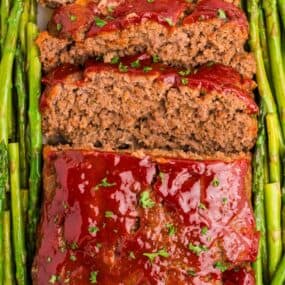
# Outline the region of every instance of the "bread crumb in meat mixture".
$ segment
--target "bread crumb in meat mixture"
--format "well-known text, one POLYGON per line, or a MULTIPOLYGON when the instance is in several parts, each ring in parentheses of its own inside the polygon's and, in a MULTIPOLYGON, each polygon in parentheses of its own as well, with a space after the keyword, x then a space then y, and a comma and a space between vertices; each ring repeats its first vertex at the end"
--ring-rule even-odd
POLYGON ((127 148, 134 149, 145 148, 175 149, 200 153, 211 153, 217 151, 228 153, 244 151, 249 151, 254 145, 257 132, 257 126, 256 117, 257 107, 252 97, 253 81, 243 78, 231 68, 220 65, 210 65, 195 71, 171 68, 159 63, 153 63, 157 58, 151 59, 146 54, 124 59, 115 58, 116 64, 106 64, 99 62, 89 63, 84 71, 74 71, 74 67, 69 66, 57 69, 46 78, 47 86, 42 98, 41 106, 43 118, 43 132, 48 142, 52 143, 58 141, 75 144, 84 144, 88 143, 105 148, 117 149, 127 148))
POLYGON ((56 9, 49 25, 49 31, 42 32, 37 40, 41 55, 44 70, 49 71, 62 63, 81 64, 88 58, 102 55, 107 63, 115 56, 133 55, 139 52, 146 52, 152 55, 157 54, 163 62, 172 65, 183 66, 189 68, 211 61, 231 66, 247 77, 252 77, 255 71, 255 64, 253 56, 244 50, 244 46, 248 38, 248 24, 244 14, 238 7, 220 0, 203 0, 196 5, 188 16, 187 6, 183 0, 172 0, 154 1, 149 3, 145 0, 136 1, 131 0, 111 10, 109 15, 104 15, 87 5, 72 4, 56 9))

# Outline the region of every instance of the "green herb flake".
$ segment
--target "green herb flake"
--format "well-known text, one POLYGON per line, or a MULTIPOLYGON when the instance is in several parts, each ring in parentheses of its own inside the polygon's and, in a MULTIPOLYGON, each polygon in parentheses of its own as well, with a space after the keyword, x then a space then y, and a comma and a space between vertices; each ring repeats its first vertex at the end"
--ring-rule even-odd
POLYGON ((96 234, 99 230, 100 229, 96 226, 89 226, 88 230, 90 234, 96 234))
POLYGON ((70 254, 70 260, 72 261, 76 261, 77 260, 76 256, 72 254, 71 256, 70 254))
POLYGON ((201 203, 198 205, 198 208, 202 210, 206 210, 206 208, 205 204, 201 203))
POLYGON ((163 19, 170 25, 168 26, 172 26, 170 27, 174 26, 174 24, 171 18, 167 18, 163 19))
POLYGON ((150 197, 150 193, 149 191, 145 191, 141 193, 140 198, 140 203, 143 208, 150 208, 154 207, 155 203, 150 197))
POLYGON ((133 251, 132 250, 129 254, 129 258, 132 259, 136 259, 136 257, 133 251))
POLYGON ((140 61, 138 58, 137 60, 131 63, 131 67, 136 68, 140 67, 140 61))
POLYGON ((124 65, 122 65, 124 64, 120 62, 119 67, 119 71, 122 72, 128 72, 128 66, 124 65))
POLYGON ((176 229, 173 224, 166 224, 166 226, 168 230, 168 235, 170 236, 174 236, 176 233, 176 229))
POLYGON ((111 60, 111 64, 118 64, 120 60, 121 59, 117 56, 113 57, 111 60))
POLYGON ((144 256, 148 257, 151 263, 153 262, 155 258, 161 256, 159 257, 163 257, 165 258, 169 257, 169 254, 164 248, 156 252, 152 253, 143 253, 144 256))
POLYGON ((155 1, 153 0, 147 0, 148 3, 153 3, 155 1))
POLYGON ((227 16, 224 10, 222 9, 218 9, 217 14, 217 15, 219 19, 226 20, 227 18, 227 16))
POLYGON ((183 85, 187 85, 189 82, 188 78, 182 78, 181 81, 183 85))
POLYGON ((73 15, 69 15, 71 16, 69 17, 72 22, 75 22, 77 20, 77 16, 73 15))
POLYGON ((194 244, 190 242, 188 246, 188 249, 192 252, 198 256, 203 252, 206 251, 208 251, 208 248, 205 246, 200 244, 198 245, 194 245, 194 244))
POLYGON ((164 180, 165 176, 165 173, 161 172, 159 172, 159 176, 161 180, 164 180))
POLYGON ((191 71, 190 69, 185 69, 187 70, 182 70, 177 73, 180 73, 178 74, 182 76, 186 76, 190 75, 191 71))
POLYGON ((214 268, 219 269, 221 272, 225 272, 227 270, 227 266, 221 262, 219 261, 218 261, 214 263, 214 268))
POLYGON ((111 15, 114 11, 114 7, 112 6, 108 6, 107 9, 107 10, 111 15))
POLYGON ((93 271, 90 273, 90 277, 89 280, 91 284, 96 284, 97 282, 98 271, 93 271))
POLYGON ((72 248, 70 249, 76 250, 74 249, 78 249, 78 247, 79 247, 77 242, 72 242, 70 246, 72 248))
POLYGON ((152 67, 146 66, 143 68, 144 73, 145 72, 146 73, 151 71, 152 69, 152 67))
POLYGON ((98 17, 95 17, 95 20, 94 18, 96 26, 100 27, 104 27, 107 23, 106 21, 98 17))
POLYGON ((153 54, 152 60, 153 58, 153 63, 157 63, 161 61, 160 60, 159 56, 155 54, 154 56, 153 54))
POLYGON ((62 29, 62 24, 60 23, 59 22, 56 26, 57 31, 61 31, 62 29))
POLYGON ((52 274, 49 280, 50 285, 51 284, 55 284, 58 280, 60 278, 56 275, 52 274))
POLYGON ((225 205, 227 204, 228 200, 226 197, 223 197, 222 200, 222 204, 225 205))
POLYGON ((194 269, 187 269, 186 271, 189 276, 191 276, 195 277, 196 275, 196 271, 195 273, 194 269))
POLYGON ((202 227, 201 230, 201 235, 204 236, 207 234, 208 230, 208 228, 206 227, 202 227))
POLYGON ((220 181, 215 177, 213 181, 212 180, 212 184, 214 187, 218 187, 220 185, 220 181))
POLYGON ((104 188, 111 187, 112 187, 116 185, 116 183, 112 183, 108 182, 107 178, 105 177, 100 183, 96 185, 95 190, 96 191, 101 187, 106 187, 104 188))
POLYGON ((105 217, 108 218, 112 218, 114 214, 113 213, 112 211, 105 211, 105 217))

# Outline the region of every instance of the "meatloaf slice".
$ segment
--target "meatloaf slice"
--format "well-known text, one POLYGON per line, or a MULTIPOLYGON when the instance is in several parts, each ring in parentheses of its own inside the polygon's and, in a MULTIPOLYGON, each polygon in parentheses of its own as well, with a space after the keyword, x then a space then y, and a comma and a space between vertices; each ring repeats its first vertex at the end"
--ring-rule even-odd
POLYGON ((149 2, 145 0, 129 0, 111 10, 109 15, 103 15, 91 4, 86 5, 72 4, 56 9, 49 25, 49 32, 43 32, 37 40, 41 53, 41 58, 44 69, 48 71, 62 63, 81 64, 88 58, 104 54, 104 58, 107 63, 115 56, 122 56, 131 55, 144 51, 152 55, 156 54, 166 63, 190 68, 211 61, 230 65, 246 76, 251 77, 255 71, 255 63, 252 55, 244 51, 244 45, 248 38, 248 25, 246 17, 242 11, 232 4, 219 0, 201 0, 189 14, 186 2, 181 0, 165 0, 149 2))
POLYGON ((83 285, 93 283, 100 285, 138 284, 184 284, 208 285, 229 284, 234 281, 241 285, 254 285, 254 280, 248 263, 255 260, 258 247, 258 237, 248 194, 250 190, 250 157, 246 154, 228 157, 225 162, 218 156, 197 160, 176 158, 159 156, 143 153, 137 154, 102 152, 93 149, 52 149, 48 147, 44 152, 44 196, 37 251, 33 266, 33 285, 48 284, 50 280, 63 284, 83 285))
POLYGON ((248 151, 254 146, 257 133, 256 113, 259 111, 252 97, 253 81, 245 79, 232 69, 221 65, 208 65, 196 70, 175 69, 153 61, 158 61, 157 57, 152 59, 146 54, 129 58, 115 58, 113 64, 107 64, 100 62, 89 62, 83 71, 73 66, 65 66, 58 68, 48 75, 44 81, 47 85, 41 100, 42 123, 43 131, 48 143, 60 142, 76 144, 83 144, 90 143, 98 147, 117 149, 136 149, 140 148, 193 151, 199 153, 211 153, 217 151, 228 153, 248 151))

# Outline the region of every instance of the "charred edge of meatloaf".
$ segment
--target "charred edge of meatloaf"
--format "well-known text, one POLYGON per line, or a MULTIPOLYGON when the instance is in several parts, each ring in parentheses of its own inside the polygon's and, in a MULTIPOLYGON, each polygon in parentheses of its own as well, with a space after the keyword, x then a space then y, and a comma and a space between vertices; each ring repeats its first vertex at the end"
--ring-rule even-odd
POLYGON ((243 151, 247 152, 254 146, 257 133, 257 125, 256 116, 248 113, 247 106, 236 94, 229 90, 225 92, 218 92, 214 90, 205 92, 202 87, 192 88, 185 86, 174 87, 160 80, 156 80, 155 76, 132 76, 127 73, 120 73, 108 71, 92 72, 91 78, 83 80, 82 84, 69 82, 56 84, 47 88, 44 95, 45 105, 42 109, 43 119, 42 123, 43 131, 48 143, 56 143, 60 137, 62 143, 83 144, 90 143, 98 147, 114 149, 154 149, 190 151, 200 154, 209 154, 219 151, 227 153, 234 153, 243 151))
POLYGON ((255 72, 255 62, 253 56, 244 51, 244 45, 248 37, 248 30, 234 21, 225 21, 216 18, 210 20, 200 21, 190 24, 174 27, 170 30, 166 26, 153 21, 147 21, 140 24, 129 26, 122 30, 103 32, 94 37, 85 37, 85 33, 89 28, 76 29, 76 37, 80 40, 74 41, 67 37, 61 38, 55 37, 44 31, 39 37, 37 42, 41 52, 41 59, 45 71, 49 71, 53 68, 62 63, 82 64, 88 58, 103 55, 107 63, 112 57, 117 56, 133 55, 139 52, 146 51, 150 54, 157 54, 165 63, 189 67, 196 66, 211 61, 230 65, 246 76, 251 77, 255 72))

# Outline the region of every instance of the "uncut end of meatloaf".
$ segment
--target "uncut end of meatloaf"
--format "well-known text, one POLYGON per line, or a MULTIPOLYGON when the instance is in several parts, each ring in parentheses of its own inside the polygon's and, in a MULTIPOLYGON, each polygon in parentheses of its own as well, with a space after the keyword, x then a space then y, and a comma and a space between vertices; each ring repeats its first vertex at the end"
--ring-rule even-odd
POLYGON ((218 155, 194 161, 190 155, 187 160, 178 157, 172 158, 171 152, 165 157, 148 154, 140 155, 125 153, 101 152, 94 149, 48 148, 44 149, 44 198, 35 259, 33 265, 33 285, 47 284, 52 277, 59 283, 88 285, 95 274, 97 284, 103 285, 132 284, 162 284, 171 285, 198 284, 213 285, 230 284, 255 285, 254 276, 248 262, 255 262, 258 246, 258 237, 249 198, 246 193, 251 191, 246 177, 250 174, 250 159, 248 154, 228 158, 226 163, 218 155))
POLYGON ((150 149, 181 150, 207 154, 217 151, 232 153, 251 150, 255 143, 257 132, 257 124, 256 115, 258 110, 252 96, 253 81, 245 79, 232 69, 221 65, 208 65, 192 72, 188 70, 171 68, 159 63, 153 63, 151 56, 143 55, 122 59, 115 64, 107 64, 100 62, 90 62, 83 71, 73 66, 66 66, 57 69, 45 79, 47 86, 41 101, 41 108, 43 121, 42 125, 44 134, 49 144, 59 141, 72 144, 84 144, 89 143, 102 148, 121 149, 137 149, 141 148, 150 149))
POLYGON ((176 1, 164 0, 163 10, 157 0, 144 6, 134 4, 130 7, 122 5, 116 8, 112 17, 97 14, 87 6, 83 6, 75 4, 65 6, 56 10, 50 23, 50 32, 43 32, 39 37, 37 42, 41 52, 41 59, 44 70, 48 71, 62 63, 82 64, 88 58, 103 55, 106 61, 110 61, 115 56, 131 55, 145 51, 153 55, 157 55, 166 63, 173 65, 191 67, 203 64, 211 61, 229 65, 248 77, 252 77, 255 71, 255 62, 252 55, 244 51, 244 45, 248 37, 248 25, 244 13, 238 8, 221 0, 202 0, 189 15, 184 14, 187 8, 177 0, 176 1), (218 16, 222 9, 225 13, 225 19, 218 16), (143 18, 150 14, 154 17, 150 20, 143 18), (98 28, 98 19, 103 23, 98 28), (97 25, 93 23, 95 17, 97 21, 97 25), (152 9, 152 5, 157 5, 152 9))

